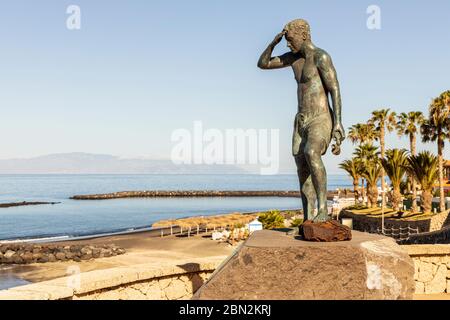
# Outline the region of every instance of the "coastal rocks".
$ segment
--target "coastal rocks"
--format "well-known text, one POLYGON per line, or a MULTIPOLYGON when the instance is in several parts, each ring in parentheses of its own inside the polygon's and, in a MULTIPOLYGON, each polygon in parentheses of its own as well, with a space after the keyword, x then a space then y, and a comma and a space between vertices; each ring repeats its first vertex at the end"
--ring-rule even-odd
POLYGON ((349 227, 342 225, 336 221, 318 222, 306 221, 301 227, 300 233, 305 241, 324 242, 351 241, 352 237, 351 229, 349 227))
POLYGON ((99 258, 110 257, 124 254, 125 250, 112 244, 112 245, 95 246, 87 245, 67 245, 63 246, 55 244, 51 245, 19 244, 0 244, 0 264, 21 264, 42 263, 62 261, 74 261, 79 262, 99 258))
POLYGON ((246 197, 300 197, 300 191, 227 191, 229 190, 221 191, 202 190, 182 191, 172 191, 156 190, 154 191, 131 191, 119 192, 104 194, 82 195, 76 195, 70 198, 76 200, 102 200, 124 198, 141 198, 170 197, 246 197))

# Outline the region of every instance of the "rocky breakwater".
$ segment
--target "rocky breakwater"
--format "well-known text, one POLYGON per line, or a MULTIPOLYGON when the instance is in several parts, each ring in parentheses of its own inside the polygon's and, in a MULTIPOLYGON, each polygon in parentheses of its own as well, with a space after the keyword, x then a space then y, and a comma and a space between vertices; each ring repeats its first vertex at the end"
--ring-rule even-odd
POLYGON ((300 197, 299 191, 220 191, 202 190, 180 191, 159 191, 127 191, 104 194, 82 195, 76 195, 71 197, 72 200, 102 200, 126 198, 156 198, 160 197, 164 198, 169 197, 242 197, 300 197))
POLYGON ((19 244, 0 244, 0 264, 21 264, 42 263, 62 261, 74 261, 79 262, 83 260, 89 260, 99 258, 110 257, 120 255, 125 253, 125 249, 112 245, 95 246, 89 245, 53 245, 19 244))

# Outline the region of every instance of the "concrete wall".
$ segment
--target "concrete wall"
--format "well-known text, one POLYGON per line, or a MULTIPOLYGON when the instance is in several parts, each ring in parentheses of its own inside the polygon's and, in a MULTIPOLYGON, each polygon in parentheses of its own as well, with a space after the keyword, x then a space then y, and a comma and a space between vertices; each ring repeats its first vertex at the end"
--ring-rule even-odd
POLYGON ((34 284, 13 288, 8 290, 0 291, 0 300, 81 300, 85 299, 92 300, 175 300, 190 299, 195 291, 203 284, 225 258, 221 256, 204 259, 191 260, 174 265, 170 264, 147 264, 94 271, 34 284))

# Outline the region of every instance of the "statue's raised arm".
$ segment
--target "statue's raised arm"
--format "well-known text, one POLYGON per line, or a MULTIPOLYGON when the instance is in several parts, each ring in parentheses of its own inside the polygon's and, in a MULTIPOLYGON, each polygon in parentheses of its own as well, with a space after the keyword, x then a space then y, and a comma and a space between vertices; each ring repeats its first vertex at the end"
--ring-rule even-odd
POLYGON ((291 66, 295 59, 295 55, 291 52, 286 53, 280 56, 272 57, 273 50, 281 41, 286 33, 286 31, 284 31, 278 34, 277 34, 273 41, 269 45, 262 54, 258 62, 258 67, 262 69, 278 69, 287 67, 291 66))

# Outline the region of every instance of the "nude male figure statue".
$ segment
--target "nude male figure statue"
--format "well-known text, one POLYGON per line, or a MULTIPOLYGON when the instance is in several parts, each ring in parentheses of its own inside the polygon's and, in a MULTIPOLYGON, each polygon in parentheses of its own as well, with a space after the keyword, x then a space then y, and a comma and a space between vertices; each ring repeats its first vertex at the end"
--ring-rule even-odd
POLYGON ((288 67, 292 67, 298 86, 298 112, 295 118, 293 142, 293 153, 296 162, 304 213, 304 220, 313 220, 317 222, 321 222, 330 220, 327 207, 327 177, 325 168, 321 158, 326 152, 332 139, 336 142, 332 151, 335 155, 340 155, 340 146, 345 138, 345 133, 341 119, 341 100, 339 84, 336 72, 329 54, 312 43, 309 24, 305 20, 297 19, 287 24, 282 32, 277 35, 273 41, 262 54, 257 66, 262 69, 276 69, 288 67), (273 50, 281 41, 284 36, 291 51, 277 57, 272 57, 273 50), (313 218, 313 214, 317 202, 318 214, 313 218), (330 107, 329 96, 331 96, 333 108, 330 107))

